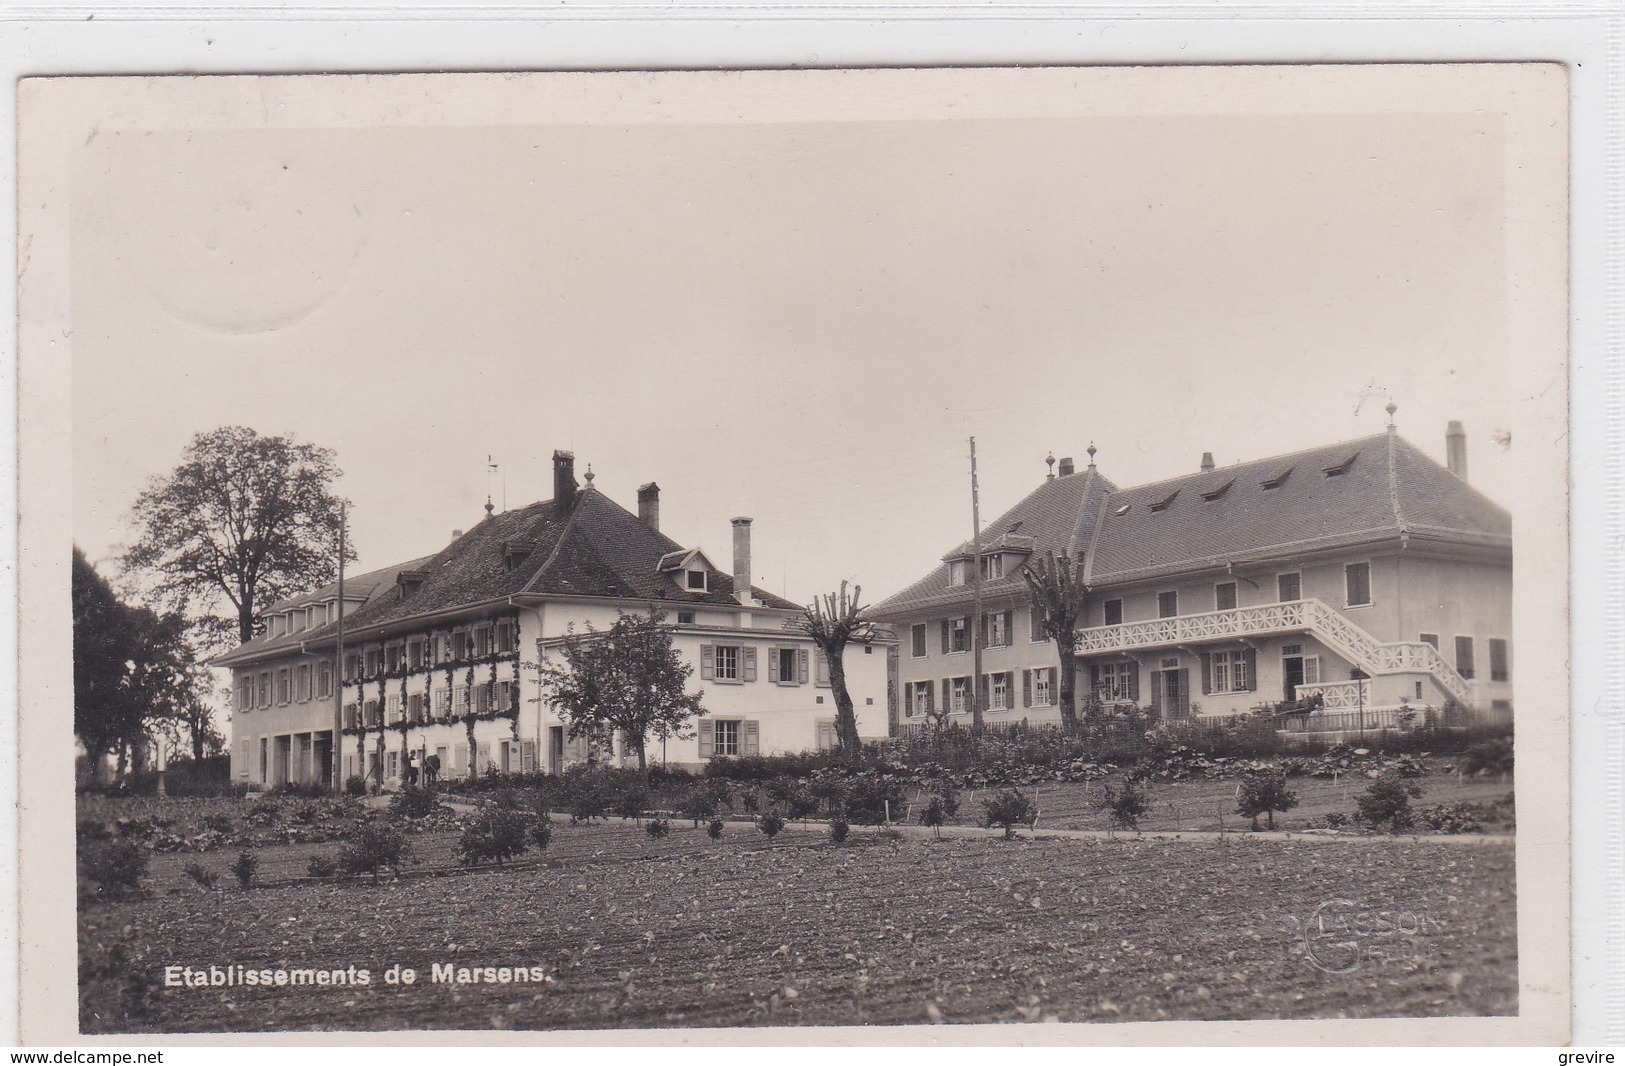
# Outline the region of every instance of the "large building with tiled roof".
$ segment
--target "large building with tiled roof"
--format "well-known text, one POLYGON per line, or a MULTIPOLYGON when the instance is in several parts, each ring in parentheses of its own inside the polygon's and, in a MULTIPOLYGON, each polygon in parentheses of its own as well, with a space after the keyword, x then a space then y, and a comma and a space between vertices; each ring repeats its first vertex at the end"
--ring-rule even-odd
POLYGON ((1448 467, 1437 463, 1394 431, 1218 469, 1208 456, 1194 473, 1121 490, 1094 469, 1073 470, 1070 462, 985 530, 983 562, 984 622, 972 619, 971 545, 956 546, 926 577, 879 604, 876 615, 899 629, 898 689, 903 722, 937 713, 968 714, 973 696, 970 635, 977 631, 984 647, 983 685, 989 722, 1057 720, 1057 651, 1032 624, 1021 566, 1034 553, 1067 554, 1082 568, 1089 594, 1078 637, 1076 680, 1080 698, 1102 711, 1134 705, 1164 719, 1245 713, 1271 704, 1309 713, 1290 719, 1295 728, 1381 727, 1423 709, 1510 714, 1512 557, 1510 515, 1466 482, 1465 436, 1453 422, 1447 437, 1448 467))
MULTIPOLYGON (((330 782, 334 708, 342 717, 339 773, 388 788, 400 782, 412 755, 437 757, 445 777, 491 772, 559 771, 572 762, 625 754, 589 750, 550 708, 533 666, 572 631, 612 626, 617 616, 658 607, 666 612, 678 650, 695 666, 692 685, 703 690, 707 714, 696 721, 693 737, 652 748, 652 761, 695 766, 715 757, 813 749, 832 744, 835 709, 823 658, 810 641, 787 627, 802 609, 749 583, 751 520, 734 518, 732 569, 719 569, 701 549, 679 545, 659 529, 659 486, 640 488, 637 515, 575 478, 573 455, 555 452, 553 499, 488 517, 432 556, 346 579, 341 697, 332 690, 338 626, 336 584, 271 608, 264 633, 215 661, 234 672, 233 779, 265 787, 291 782, 330 782)), ((852 646, 844 662, 862 736, 884 736, 886 729, 886 648, 852 646)))

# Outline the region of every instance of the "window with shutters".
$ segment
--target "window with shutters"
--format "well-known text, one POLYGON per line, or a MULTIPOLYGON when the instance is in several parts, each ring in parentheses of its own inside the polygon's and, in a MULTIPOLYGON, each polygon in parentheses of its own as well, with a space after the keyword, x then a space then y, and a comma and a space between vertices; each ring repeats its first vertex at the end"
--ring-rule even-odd
POLYGON ((718 719, 713 722, 714 755, 723 756, 736 756, 740 754, 740 742, 741 722, 737 720, 718 719))
POLYGON ((423 721, 425 717, 424 708, 424 695, 419 693, 413 693, 408 696, 407 706, 409 722, 416 723, 423 721))
POLYGON ((1110 599, 1105 601, 1103 605, 1105 625, 1117 625, 1123 623, 1123 601, 1119 599, 1110 599))
POLYGON ((948 620, 945 624, 948 628, 949 642, 946 650, 950 653, 962 653, 969 650, 968 634, 969 633, 969 619, 961 617, 948 620))
POLYGON ((290 669, 282 668, 277 671, 276 699, 278 704, 285 704, 291 702, 292 694, 290 669))
POLYGON ((1368 606, 1372 604, 1370 573, 1370 564, 1366 562, 1347 564, 1345 568, 1346 606, 1351 607, 1368 606))
POLYGON ((1237 606, 1237 582, 1226 582, 1215 585, 1215 610, 1234 610, 1237 606))
POLYGON ((989 687, 989 708, 993 710, 1006 710, 1011 708, 1010 691, 1010 673, 997 673, 991 675, 989 687))
POLYGON ((386 724, 396 724, 400 721, 401 707, 401 703, 399 695, 391 695, 387 697, 387 715, 386 724))
POLYGON ((1474 650, 1474 638, 1470 636, 1457 636, 1454 641, 1455 647, 1456 668, 1461 677, 1465 679, 1472 679, 1475 675, 1474 650))
POLYGON ((1032 703, 1036 706, 1049 706, 1053 703, 1050 683, 1051 673, 1050 669, 1037 669, 1032 672, 1032 703))
POLYGON ((967 677, 952 678, 950 706, 952 713, 967 713, 972 709, 971 705, 974 695, 972 690, 971 679, 967 677))
POLYGON ((359 675, 361 664, 361 657, 357 654, 347 654, 344 661, 344 680, 348 682, 356 680, 359 675))
POLYGON ((426 665, 427 657, 426 651, 427 643, 425 638, 413 638, 407 645, 407 662, 409 667, 413 669, 419 669, 426 665))
POLYGON ((1132 700, 1133 679, 1132 674, 1136 668, 1136 664, 1125 662, 1099 664, 1094 669, 1095 697, 1102 702, 1132 700))
POLYGON ((1172 618, 1178 616, 1178 591, 1164 591, 1157 594, 1158 618, 1172 618))
POLYGON ((252 709, 252 683, 247 677, 239 677, 236 684, 234 708, 238 711, 247 711, 252 709))
POLYGON ((1246 653, 1242 650, 1214 652, 1211 656, 1211 692, 1218 694, 1246 692, 1251 690, 1246 653))
POLYGON ((1050 640, 1046 626, 1047 612, 1042 612, 1034 608, 1029 608, 1028 612, 1029 624, 1029 640, 1034 643, 1044 643, 1050 640))
POLYGON ((1508 681, 1510 677, 1509 648, 1508 640, 1502 638, 1490 638, 1488 642, 1490 669, 1490 681, 1508 681))
POLYGON ((365 673, 368 678, 376 677, 381 671, 383 663, 383 653, 381 648, 370 648, 365 653, 365 673))
POLYGON ((261 672, 258 677, 256 697, 256 707, 267 707, 271 705, 270 686, 270 672, 261 672))
POLYGON ((741 679, 740 667, 741 649, 736 646, 716 646, 715 651, 715 679, 722 681, 737 681, 741 679))
POLYGON ((923 658, 927 655, 926 646, 926 625, 922 623, 911 625, 911 658, 923 658))
POLYGON ((331 660, 322 660, 316 666, 316 685, 318 698, 331 698, 333 694, 333 665, 331 660))
POLYGON ((907 713, 912 717, 921 717, 927 715, 933 711, 933 685, 931 681, 919 681, 908 683, 909 696, 907 702, 907 713))
POLYGON ((435 718, 445 718, 449 716, 451 705, 451 689, 439 689, 434 692, 433 706, 435 718))
POLYGON ((455 688, 454 703, 456 713, 461 716, 466 716, 470 710, 472 697, 469 687, 465 685, 455 688))
POLYGON ((1277 579, 1278 589, 1278 601, 1283 602, 1295 601, 1301 599, 1301 575, 1296 572, 1279 574, 1277 579))
POLYGON ((393 673, 401 669, 404 663, 405 649, 404 644, 392 643, 385 648, 386 671, 393 673))
POLYGON ((341 722, 344 728, 355 728, 357 725, 357 705, 353 703, 343 705, 341 722))
POLYGON ((769 650, 769 680, 781 685, 795 685, 806 684, 809 679, 810 655, 807 649, 790 647, 786 648, 781 647, 769 650))
POLYGON ((517 628, 512 622, 503 621, 496 626, 496 637, 497 651, 501 653, 507 653, 515 650, 517 643, 517 628))
POLYGON ((1004 611, 985 616, 987 624, 987 647, 1002 647, 1009 646, 1011 642, 1010 635, 1012 616, 1012 611, 1004 611))

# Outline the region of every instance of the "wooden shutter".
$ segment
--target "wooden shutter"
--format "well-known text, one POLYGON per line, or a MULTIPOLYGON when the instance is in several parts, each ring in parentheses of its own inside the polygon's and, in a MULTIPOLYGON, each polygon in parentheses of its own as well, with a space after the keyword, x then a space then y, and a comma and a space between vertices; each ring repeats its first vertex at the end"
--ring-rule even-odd
POLYGON ((1099 692, 1101 687, 1101 667, 1097 664, 1091 664, 1090 669, 1090 693, 1094 694, 1099 692))
POLYGON ((1048 706, 1060 706, 1060 701, 1058 683, 1058 668, 1047 668, 1049 679, 1048 706))
POLYGON ((1181 717, 1188 715, 1190 705, 1189 668, 1181 668, 1177 672, 1179 691, 1172 710, 1177 715, 1181 717))
POLYGON ((1129 698, 1131 702, 1138 703, 1140 699, 1140 695, 1139 676, 1140 672, 1138 663, 1132 663, 1129 673, 1129 698))
POLYGON ((534 772, 536 768, 536 744, 534 740, 524 740, 521 744, 521 767, 523 772, 528 773, 534 772))
MULTIPOLYGON (((974 615, 965 615, 963 621, 964 631, 967 637, 967 650, 972 650, 972 646, 971 642, 976 639, 974 625, 975 619, 974 615)), ((985 640, 982 645, 985 647, 985 640)))
POLYGON ((1013 610, 1007 609, 1003 614, 1003 646, 1008 646, 1013 644, 1013 610))
POLYGON ((953 707, 952 698, 952 678, 943 678, 942 683, 943 705, 942 709, 945 713, 951 711, 953 707))
POLYGON ((1257 670, 1257 656, 1256 649, 1246 648, 1243 654, 1246 676, 1246 691, 1256 691, 1258 687, 1257 670))
POLYGON ((924 686, 926 699, 926 710, 929 712, 935 712, 935 687, 929 682, 918 683, 924 686))
POLYGON ((1199 657, 1200 661, 1200 671, 1202 691, 1205 695, 1213 692, 1212 681, 1212 656, 1208 653, 1201 653, 1199 657))
POLYGON ((796 649, 797 669, 797 684, 807 684, 809 680, 809 663, 810 655, 808 649, 796 649))
POLYGON ((714 722, 706 718, 701 718, 698 722, 699 754, 700 759, 708 759, 714 757, 715 753, 714 722))
POLYGON ((744 720, 741 724, 741 746, 743 755, 754 756, 759 754, 759 722, 755 720, 744 720))
POLYGON ((945 619, 940 622, 941 632, 941 652, 946 655, 950 650, 951 635, 950 632, 950 621, 945 619))
POLYGON ((768 680, 773 683, 781 682, 779 648, 775 647, 768 648, 768 680))
POLYGON ((1029 669, 1022 670, 1023 680, 1023 689, 1022 706, 1025 708, 1032 706, 1032 675, 1033 671, 1029 669))
POLYGON ((700 650, 701 680, 715 680, 715 646, 707 644, 702 644, 700 650))
POLYGON ((988 615, 984 614, 978 619, 977 634, 977 638, 978 646, 982 648, 988 647, 988 626, 989 619, 988 615))
POLYGON ((741 679, 745 682, 755 682, 757 678, 757 649, 753 646, 746 646, 741 649, 740 653, 742 662, 741 673, 741 679))
POLYGON ((827 655, 821 649, 814 659, 815 675, 815 683, 822 687, 830 687, 830 675, 827 655))
POLYGON ((1151 676, 1152 687, 1150 704, 1152 712, 1160 712, 1162 705, 1162 691, 1163 687, 1160 681, 1162 671, 1152 671, 1151 676))

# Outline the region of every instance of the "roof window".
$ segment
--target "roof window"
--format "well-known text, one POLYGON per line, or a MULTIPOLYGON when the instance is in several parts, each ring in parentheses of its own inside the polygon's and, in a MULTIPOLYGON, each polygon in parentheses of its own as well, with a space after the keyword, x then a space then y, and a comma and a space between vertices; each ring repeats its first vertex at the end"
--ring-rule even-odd
POLYGON ((1347 457, 1340 463, 1334 464, 1323 468, 1324 475, 1328 478, 1343 476, 1351 468, 1359 453, 1355 452, 1347 457))
POLYGON ((1235 479, 1232 478, 1213 488, 1201 493, 1203 500, 1207 502, 1211 502, 1220 498, 1225 495, 1234 484, 1235 479))
POLYGON ((1283 484, 1284 484, 1293 471, 1294 467, 1288 466, 1272 476, 1264 479, 1260 483, 1265 490, 1271 490, 1279 488, 1283 484))
POLYGON ((1115 517, 1120 517, 1125 515, 1130 511, 1132 504, 1124 504, 1113 512, 1115 517))
POLYGON ((1166 510, 1178 495, 1180 490, 1176 489, 1165 497, 1149 506, 1150 512, 1160 512, 1166 510))

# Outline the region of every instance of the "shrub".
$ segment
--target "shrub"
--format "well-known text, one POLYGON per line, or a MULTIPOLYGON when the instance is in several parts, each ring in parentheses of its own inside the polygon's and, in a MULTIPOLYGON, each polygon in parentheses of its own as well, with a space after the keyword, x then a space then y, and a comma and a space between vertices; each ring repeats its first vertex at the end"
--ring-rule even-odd
POLYGON ((707 820, 715 816, 718 808, 718 800, 712 791, 703 786, 699 786, 690 789, 679 801, 679 813, 693 821, 696 829, 702 820, 707 820))
POLYGON ((760 815, 756 821, 758 829, 771 840, 779 834, 785 827, 786 823, 784 818, 775 812, 770 811, 760 815))
POLYGON ((707 826, 707 834, 710 839, 714 841, 720 840, 724 830, 725 824, 721 818, 713 818, 707 826))
POLYGON ((1497 775, 1511 773, 1514 767, 1513 743, 1511 736, 1483 741, 1470 746, 1461 765, 1464 773, 1475 775, 1497 775))
POLYGON ((904 780, 892 774, 873 771, 864 771, 852 776, 847 782, 844 798, 844 814, 852 822, 862 824, 880 824, 886 821, 889 813, 893 815, 901 811, 906 797, 904 780))
POLYGON ((550 843, 553 832, 553 824, 544 810, 530 827, 529 832, 530 841, 538 851, 545 851, 550 843))
POLYGON ((204 888, 211 890, 215 888, 218 878, 218 873, 198 862, 187 863, 183 870, 192 880, 204 888))
POLYGON ((940 839, 940 829, 946 820, 946 816, 942 799, 934 795, 929 802, 919 813, 919 821, 923 825, 931 828, 936 836, 940 839))
POLYGON ((1375 829, 1386 826, 1394 833, 1413 826, 1414 814, 1409 805, 1409 798, 1421 797, 1422 791, 1418 786, 1406 786, 1396 779, 1389 777, 1376 779, 1357 800, 1357 818, 1375 829))
POLYGON ((662 839, 670 833, 670 824, 666 819, 654 818, 644 825, 646 832, 651 839, 662 839))
POLYGON ((984 801, 985 812, 984 825, 989 828, 997 826, 1003 828, 1005 839, 1013 838, 1015 828, 1019 825, 1031 826, 1037 819, 1037 809, 1032 797, 1020 790, 1012 788, 999 791, 991 798, 984 801))
POLYGON ((393 795, 389 805, 388 812, 390 817, 397 820, 426 818, 435 814, 441 806, 433 790, 415 785, 408 785, 393 795))
POLYGON ((251 887, 259 865, 259 858, 251 852, 245 850, 240 853, 230 868, 240 887, 245 889, 251 887))
POLYGON ((532 819, 522 811, 509 808, 493 808, 480 813, 466 826, 458 844, 463 865, 473 866, 493 861, 500 866, 507 860, 523 853, 528 848, 532 819))
POLYGON ((203 828, 230 836, 235 830, 235 825, 230 817, 219 814, 208 814, 202 820, 203 828))
POLYGON ((292 822, 302 825, 311 825, 320 819, 320 809, 315 803, 306 803, 295 809, 292 815, 292 822))
POLYGON ((1416 812, 1417 819, 1429 829, 1446 834, 1473 833, 1482 831, 1481 817, 1484 813, 1478 804, 1459 802, 1432 806, 1416 812))
POLYGON ((850 827, 848 822, 839 815, 830 820, 829 825, 830 836, 835 843, 842 843, 848 838, 850 827))
POLYGON ((1327 813, 1324 820, 1327 826, 1334 828, 1341 828, 1350 825, 1350 818, 1345 814, 1338 812, 1327 813))
POLYGON ((359 824, 352 831, 337 856, 337 862, 340 869, 349 874, 371 873, 375 885, 379 880, 380 871, 387 868, 397 870, 405 862, 410 850, 406 837, 392 825, 376 820, 369 820, 359 824))
POLYGON ((109 839, 91 842, 80 850, 80 870, 89 881, 96 886, 98 894, 117 899, 127 894, 140 894, 140 880, 146 876, 149 852, 145 846, 135 841, 126 839, 109 839))
POLYGON ((329 878, 339 874, 340 864, 334 856, 312 855, 307 864, 307 875, 313 878, 329 878))
POLYGON ((91 819, 83 819, 78 821, 76 828, 76 839, 79 846, 83 847, 90 842, 107 840, 111 838, 111 831, 105 822, 91 819))
POLYGON ((1285 812, 1297 806, 1298 800, 1296 794, 1287 787, 1285 774, 1266 771, 1248 773, 1242 780, 1236 811, 1241 815, 1252 819, 1252 829, 1259 830, 1257 819, 1260 814, 1267 815, 1269 828, 1274 829, 1273 814, 1278 811, 1285 812))
POLYGON ((786 791, 784 798, 787 817, 792 820, 804 820, 809 816, 817 813, 820 805, 820 799, 805 787, 800 785, 786 791))
POLYGON ((1149 810, 1149 801, 1144 792, 1135 786, 1134 782, 1125 777, 1120 788, 1107 787, 1098 805, 1110 815, 1114 828, 1130 828, 1138 832, 1137 820, 1149 810))
POLYGON ((960 797, 958 789, 949 784, 943 786, 937 794, 940 799, 941 807, 945 819, 951 819, 957 814, 960 806, 960 797))
POLYGON ((640 785, 630 785, 619 790, 614 800, 615 812, 624 820, 630 818, 639 821, 649 804, 649 791, 640 785))
POLYGON ((344 790, 347 795, 354 797, 359 797, 367 795, 367 783, 361 776, 353 775, 345 779, 344 790))

